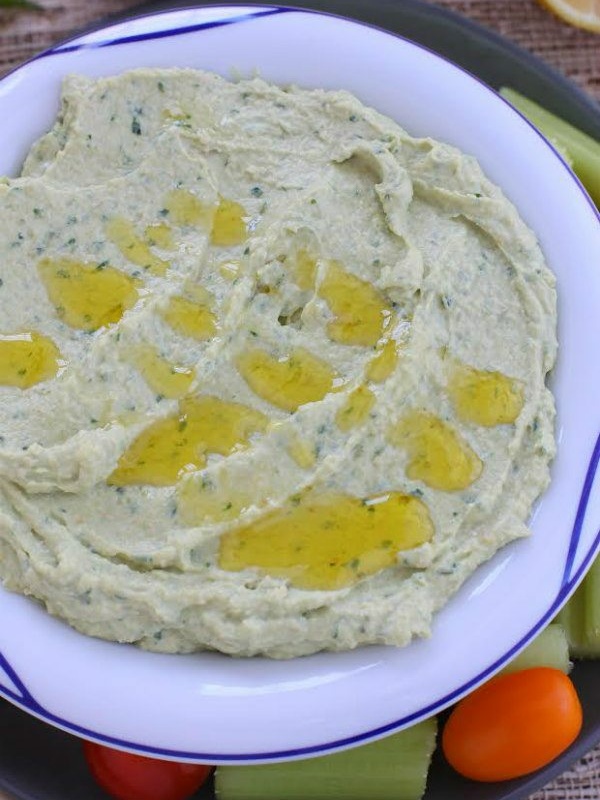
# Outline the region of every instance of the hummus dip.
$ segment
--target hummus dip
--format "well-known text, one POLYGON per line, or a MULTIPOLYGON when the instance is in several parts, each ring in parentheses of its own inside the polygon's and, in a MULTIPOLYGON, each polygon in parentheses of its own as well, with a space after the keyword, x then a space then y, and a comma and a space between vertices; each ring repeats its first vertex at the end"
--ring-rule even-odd
POLYGON ((553 399, 544 381, 555 360, 555 285, 534 236, 499 189, 488 181, 473 158, 434 140, 415 137, 347 93, 277 87, 258 79, 230 82, 206 71, 145 69, 97 80, 71 76, 64 83, 61 109, 54 128, 32 147, 20 177, 0 183, 0 575, 6 588, 37 598, 49 611, 84 633, 167 653, 211 649, 234 655, 283 658, 374 643, 400 645, 429 634, 433 615, 481 563, 510 541, 528 534, 526 522, 533 503, 547 485, 554 450, 553 399))

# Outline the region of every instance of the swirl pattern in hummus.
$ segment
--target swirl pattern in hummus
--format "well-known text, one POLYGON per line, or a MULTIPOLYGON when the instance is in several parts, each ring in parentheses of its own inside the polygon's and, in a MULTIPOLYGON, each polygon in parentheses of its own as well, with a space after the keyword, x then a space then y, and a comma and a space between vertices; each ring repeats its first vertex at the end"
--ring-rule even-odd
POLYGON ((547 485, 554 448, 552 397, 544 382, 555 358, 555 290, 535 237, 472 158, 433 140, 415 138, 349 94, 276 87, 258 79, 229 82, 215 75, 189 70, 141 70, 99 80, 67 78, 58 121, 30 152, 21 177, 0 184, 0 574, 6 587, 40 599, 50 611, 85 633, 171 653, 210 648, 236 655, 292 656, 374 643, 400 645, 429 634, 432 617, 475 568, 506 543, 524 535, 532 504, 547 485))

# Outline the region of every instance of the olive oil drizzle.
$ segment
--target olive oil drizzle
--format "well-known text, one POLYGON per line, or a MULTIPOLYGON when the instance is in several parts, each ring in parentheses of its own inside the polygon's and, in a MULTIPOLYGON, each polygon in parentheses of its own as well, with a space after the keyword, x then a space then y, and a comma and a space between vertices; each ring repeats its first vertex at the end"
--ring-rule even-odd
POLYGON ((57 346, 50 338, 34 331, 23 333, 0 335, 0 386, 9 386, 21 389, 28 389, 37 384, 53 378, 58 372, 63 363, 57 346))
POLYGON ((139 345, 133 350, 132 359, 134 364, 155 394, 159 394, 170 399, 177 399, 188 393, 196 376, 192 369, 172 364, 161 356, 152 345, 139 345))
POLYGON ((309 491, 289 498, 281 507, 263 513, 257 520, 229 531, 221 536, 218 563, 221 569, 235 571, 254 568, 267 575, 286 579, 295 587, 308 590, 338 590, 352 585, 363 578, 395 565, 398 552, 408 550, 427 542, 433 537, 434 527, 426 505, 418 497, 392 492, 362 499, 340 493, 309 491))
POLYGON ((252 434, 264 431, 269 419, 259 412, 241 404, 228 402, 209 395, 187 396, 180 401, 178 412, 153 423, 140 433, 121 457, 116 468, 108 478, 108 484, 119 486, 142 484, 157 486, 173 486, 184 473, 204 467, 209 453, 227 456, 237 448, 248 446, 252 434))
POLYGON ((198 526, 209 523, 220 523, 229 522, 236 519, 249 507, 253 505, 258 505, 260 499, 257 495, 256 489, 251 482, 234 486, 215 486, 213 481, 207 481, 197 480, 201 473, 177 481, 177 497, 178 519, 185 526, 198 526))
POLYGON ((303 348, 296 348, 287 357, 277 358, 259 348, 251 348, 241 353, 236 360, 237 369, 253 391, 265 401, 286 411, 294 412, 302 405, 320 400, 333 389, 335 372, 327 363, 303 348))
POLYGON ((46 259, 41 260, 38 265, 38 272, 50 300, 54 304, 57 314, 62 321, 71 327, 91 332, 105 326, 119 322, 125 311, 133 306, 138 299, 139 282, 109 265, 84 263, 69 259, 46 259))
POLYGON ((483 469, 482 462, 466 441, 451 425, 428 412, 416 409, 406 413, 392 428, 389 433, 390 442, 407 453, 408 461, 406 472, 409 478, 421 481, 432 488, 445 491, 458 491, 466 488, 476 481, 483 469))
POLYGON ((132 223, 121 217, 115 217, 107 222, 105 228, 108 239, 115 244, 122 254, 128 261, 154 275, 161 276, 165 275, 170 265, 168 261, 164 260, 152 252, 147 242, 142 238, 138 236, 132 223))
POLYGON ((378 350, 376 354, 367 365, 365 372, 365 376, 367 380, 375 383, 379 383, 383 382, 392 375, 395 370, 398 363, 399 354, 398 350, 399 346, 397 342, 391 337, 378 346, 378 350))
POLYGON ((330 338, 334 341, 342 344, 369 347, 375 346, 390 323, 392 316, 392 309, 383 294, 372 284, 348 272, 336 261, 329 261, 324 275, 317 292, 326 301, 335 318, 327 323, 327 331, 330 338))
POLYGON ((183 189, 174 189, 168 193, 163 206, 171 223, 181 227, 199 227, 210 231, 215 212, 215 205, 205 202, 191 192, 183 189))
POLYGON ((359 386, 349 394, 345 402, 338 411, 336 415, 336 423, 340 430, 346 432, 361 425, 368 417, 375 403, 376 398, 372 391, 365 386, 359 386))
POLYGON ((241 204, 233 200, 221 197, 216 204, 206 203, 191 192, 181 189, 175 189, 168 194, 165 203, 165 210, 171 222, 176 225, 183 227, 199 227, 208 230, 211 244, 215 247, 229 247, 242 244, 246 240, 248 232, 245 220, 246 211, 241 204))
POLYGON ((454 367, 449 381, 448 390, 458 417, 464 421, 487 427, 514 423, 521 412, 524 402, 524 395, 521 383, 497 371, 482 371, 464 364, 458 364, 454 367))
POLYGON ((295 282, 301 290, 309 290, 314 288, 317 268, 317 259, 304 249, 300 249, 292 260, 292 268, 295 282))
POLYGON ((193 290, 189 290, 183 295, 175 295, 170 298, 167 305, 160 312, 165 321, 179 334, 200 341, 210 340, 217 333, 217 321, 216 316, 211 307, 212 299, 209 293, 201 287, 197 286, 193 290))
POLYGON ((244 207, 240 204, 234 201, 223 198, 221 198, 214 215, 210 237, 211 244, 216 247, 229 247, 242 244, 247 239, 247 226, 244 218, 246 214, 244 207))
POLYGON ((144 238, 149 247, 156 247, 168 251, 172 251, 176 249, 176 243, 173 236, 173 232, 171 227, 165 223, 155 223, 145 227, 144 238))

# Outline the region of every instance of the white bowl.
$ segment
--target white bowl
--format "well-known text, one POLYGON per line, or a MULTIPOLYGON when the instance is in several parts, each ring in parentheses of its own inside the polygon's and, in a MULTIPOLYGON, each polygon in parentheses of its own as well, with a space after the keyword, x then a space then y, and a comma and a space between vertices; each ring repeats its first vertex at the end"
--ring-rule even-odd
POLYGON ((553 381, 558 410, 558 450, 550 489, 536 506, 530 538, 509 545, 477 571, 436 619, 432 638, 402 649, 371 647, 340 654, 324 654, 283 662, 261 659, 237 660, 212 653, 183 656, 159 655, 84 637, 22 597, 0 590, 0 692, 16 704, 60 728, 113 745, 169 758, 217 763, 263 761, 304 757, 358 744, 401 728, 441 710, 494 673, 548 623, 575 588, 600 545, 600 496, 596 474, 600 451, 600 371, 597 367, 597 346, 600 339, 600 226, 597 212, 582 187, 555 151, 526 121, 484 84, 439 56, 398 36, 333 16, 277 7, 205 7, 164 13, 114 25, 45 52, 0 82, 0 172, 15 175, 32 142, 51 126, 57 111, 61 77, 73 71, 96 77, 142 66, 191 66, 229 74, 234 69, 246 75, 257 69, 268 80, 311 87, 343 88, 393 118, 413 134, 438 138, 476 156, 490 179, 500 185, 538 237, 549 264, 559 279, 560 355, 553 381))

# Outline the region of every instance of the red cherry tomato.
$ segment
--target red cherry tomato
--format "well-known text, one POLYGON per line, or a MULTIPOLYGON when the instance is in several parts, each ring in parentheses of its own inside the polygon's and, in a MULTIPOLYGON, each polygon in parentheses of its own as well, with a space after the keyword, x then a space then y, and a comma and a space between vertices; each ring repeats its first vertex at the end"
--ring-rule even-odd
POLYGON ((121 751, 88 741, 83 741, 84 753, 88 766, 95 780, 107 793, 117 800, 187 800, 207 779, 214 767, 206 765, 174 762, 151 758, 121 751))
POLYGON ((532 772, 551 762, 575 740, 582 726, 582 709, 575 689, 570 679, 559 670, 543 667, 538 667, 495 677, 459 702, 448 719, 442 734, 442 749, 447 760, 459 773, 468 778, 488 782, 512 779, 532 772))

